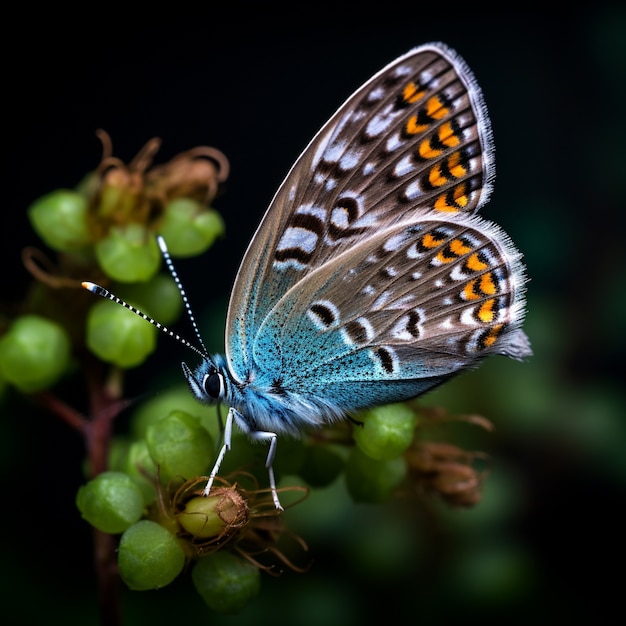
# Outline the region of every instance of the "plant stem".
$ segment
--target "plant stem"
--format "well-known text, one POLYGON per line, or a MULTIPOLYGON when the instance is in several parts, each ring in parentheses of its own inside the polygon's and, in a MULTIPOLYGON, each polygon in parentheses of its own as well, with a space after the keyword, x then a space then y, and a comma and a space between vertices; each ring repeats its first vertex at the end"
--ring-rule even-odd
POLYGON ((113 536, 93 528, 94 564, 98 586, 98 597, 100 620, 101 626, 120 626, 122 622, 121 617, 121 606, 120 581, 116 558, 116 543, 113 536))
MULTIPOLYGON (((86 417, 47 390, 39 394, 40 401, 50 410, 66 423, 83 434, 89 466, 89 473, 92 478, 108 469, 108 459, 115 418, 131 403, 121 397, 121 381, 118 372, 114 372, 110 379, 106 382, 101 363, 91 361, 85 368, 90 405, 90 418, 86 417)), ((116 542, 114 537, 94 528, 93 535, 94 566, 98 587, 98 592, 100 619, 102 626, 121 626, 120 582, 116 556, 116 542)))
MULTIPOLYGON (((121 398, 121 382, 116 372, 106 384, 101 363, 93 363, 87 371, 87 385, 89 390, 91 419, 85 425, 84 434, 91 477, 94 477, 108 469, 108 457, 115 419, 130 402, 121 398)), ((116 542, 113 536, 95 529, 93 533, 94 565, 98 586, 100 618, 102 626, 120 626, 121 622, 120 582, 116 556, 116 542)))

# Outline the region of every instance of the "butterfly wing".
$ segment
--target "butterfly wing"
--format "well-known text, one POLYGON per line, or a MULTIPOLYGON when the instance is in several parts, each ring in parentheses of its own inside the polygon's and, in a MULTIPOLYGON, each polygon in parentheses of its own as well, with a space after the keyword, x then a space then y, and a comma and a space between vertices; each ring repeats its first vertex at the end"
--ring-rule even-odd
POLYGON ((524 276, 519 254, 500 228, 480 218, 461 215, 453 219, 411 217, 378 232, 347 253, 334 257, 305 277, 282 297, 263 321, 254 346, 254 361, 262 371, 273 371, 279 384, 290 392, 320 396, 347 410, 416 396, 459 371, 477 364, 484 356, 497 353, 520 359, 529 354, 529 344, 520 327, 523 316, 523 290, 524 276))
MULTIPOLYGON (((339 109, 301 154, 276 194, 249 247, 235 281, 227 319, 226 354, 232 374, 241 381, 257 368, 296 385, 329 381, 336 387, 343 380, 413 380, 444 376, 472 361, 464 352, 473 340, 485 350, 493 347, 477 335, 496 326, 462 326, 443 340, 444 333, 436 330, 436 306, 445 301, 444 291, 434 296, 425 280, 404 288, 407 296, 427 298, 421 309, 429 315, 416 325, 429 330, 392 349, 404 317, 420 307, 397 296, 399 308, 374 308, 378 298, 397 288, 397 281, 378 280, 391 260, 379 253, 398 238, 407 244, 396 251, 394 270, 403 275, 424 273, 430 261, 422 259, 415 267, 409 260, 409 230, 424 241, 427 234, 420 226, 427 217, 431 235, 441 234, 434 225, 452 223, 448 244, 467 232, 469 244, 476 254, 484 250, 490 272, 497 272, 507 303, 495 319, 515 331, 515 317, 521 318, 521 271, 514 248, 496 228, 470 217, 488 200, 494 173, 491 132, 481 93, 469 69, 458 55, 439 43, 419 47, 391 63, 359 88, 339 109), (376 341, 350 343, 349 338, 357 331, 359 314, 369 310, 376 341), (310 308, 314 302, 330 303, 328 310, 310 308), (361 292, 367 286, 372 292, 368 299, 361 292), (400 365, 387 368, 389 360, 400 365)), ((457 273, 465 275, 461 265, 454 263, 457 273)), ((369 337, 370 330, 363 326, 360 332, 369 337)), ((459 315, 464 303, 456 303, 459 315)))

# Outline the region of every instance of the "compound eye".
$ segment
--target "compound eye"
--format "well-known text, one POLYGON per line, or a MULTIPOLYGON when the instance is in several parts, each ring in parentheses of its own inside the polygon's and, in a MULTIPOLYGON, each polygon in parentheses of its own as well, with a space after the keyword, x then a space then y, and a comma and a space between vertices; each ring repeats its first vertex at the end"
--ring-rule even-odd
POLYGON ((218 399, 221 397, 223 390, 223 379, 222 375, 215 371, 214 371, 206 375, 205 376, 202 383, 204 389, 208 396, 214 399, 218 399))

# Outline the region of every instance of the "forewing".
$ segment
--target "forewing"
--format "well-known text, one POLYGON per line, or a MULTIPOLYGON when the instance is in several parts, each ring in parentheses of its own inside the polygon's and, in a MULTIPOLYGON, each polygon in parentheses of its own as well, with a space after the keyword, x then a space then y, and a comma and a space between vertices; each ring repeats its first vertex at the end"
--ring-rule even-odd
POLYGON ((487 200, 493 176, 493 152, 490 127, 480 91, 469 69, 456 54, 441 44, 430 44, 415 49, 391 63, 368 81, 351 96, 320 131, 298 159, 276 194, 249 247, 235 281, 227 318, 226 352, 233 374, 242 379, 252 364, 252 347, 260 327, 268 313, 288 290, 333 259, 371 239, 374 235, 390 225, 429 214, 445 216, 475 212, 487 200))

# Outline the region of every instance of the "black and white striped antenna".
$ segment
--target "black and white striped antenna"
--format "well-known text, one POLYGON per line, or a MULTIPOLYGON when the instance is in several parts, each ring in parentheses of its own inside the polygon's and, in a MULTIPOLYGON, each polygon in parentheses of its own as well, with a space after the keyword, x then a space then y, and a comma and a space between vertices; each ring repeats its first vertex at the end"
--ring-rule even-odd
POLYGON ((195 318, 193 314, 184 289, 175 269, 170 255, 165 242, 162 236, 157 236, 157 241, 170 273, 178 289, 200 346, 200 348, 192 344, 187 340, 172 331, 154 319, 118 297, 103 287, 94 283, 86 281, 82 282, 82 287, 99 296, 112 301, 120 305, 134 313, 156 327, 161 331, 178 341, 204 358, 208 358, 208 353, 201 337, 195 318))

